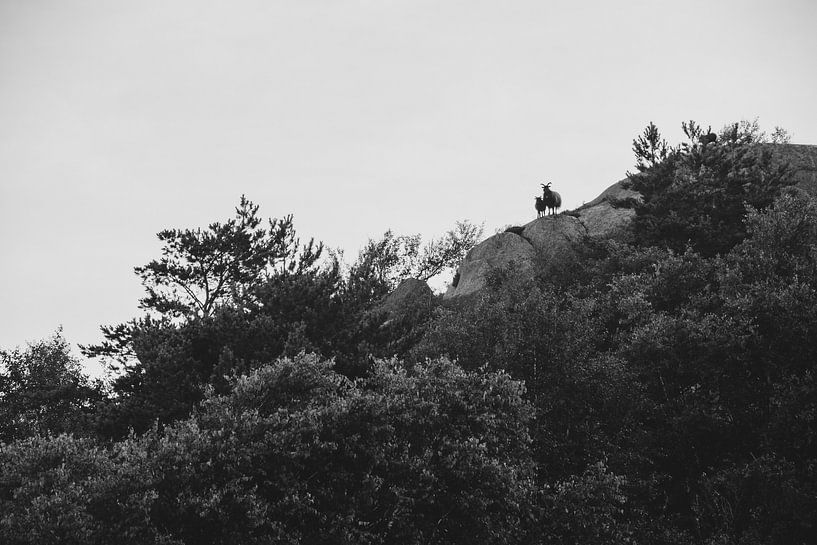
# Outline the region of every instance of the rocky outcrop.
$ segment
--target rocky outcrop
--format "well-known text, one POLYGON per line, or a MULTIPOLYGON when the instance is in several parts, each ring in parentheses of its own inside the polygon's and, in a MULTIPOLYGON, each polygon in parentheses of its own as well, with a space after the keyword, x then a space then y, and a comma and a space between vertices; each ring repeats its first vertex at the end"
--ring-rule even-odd
POLYGON ((474 247, 466 256, 458 270, 455 282, 445 295, 446 299, 475 293, 485 287, 490 271, 495 268, 512 268, 518 275, 531 275, 538 271, 545 272, 552 264, 572 258, 575 254, 577 245, 581 244, 589 237, 625 237, 635 213, 631 205, 642 198, 638 192, 623 188, 623 180, 611 186, 595 199, 575 211, 539 218, 527 224, 493 236, 474 247))
POLYGON ((642 201, 642 195, 635 191, 624 187, 627 178, 611 185, 594 200, 582 206, 573 212, 580 220, 586 229, 588 236, 599 237, 621 237, 626 236, 630 225, 635 215, 634 204, 642 201))
MULTIPOLYGON (((595 199, 573 211, 537 219, 522 227, 511 228, 509 232, 494 235, 473 248, 461 263, 455 282, 444 296, 450 298, 476 293, 484 287, 491 269, 497 267, 512 267, 520 275, 533 274, 538 271, 546 271, 550 264, 573 257, 576 247, 589 237, 625 239, 630 236, 632 223, 635 216, 634 205, 642 200, 642 194, 625 187, 626 178, 610 186, 595 199)), ((758 148, 771 151, 774 160, 791 165, 797 186, 817 198, 817 145, 769 144, 758 148)))
POLYGON ((524 228, 521 235, 534 249, 538 259, 549 261, 563 256, 567 253, 572 253, 575 244, 586 238, 587 232, 580 219, 569 215, 562 214, 560 215, 543 217, 528 223, 524 228))
POLYGON ((589 208, 581 210, 579 217, 589 236, 602 237, 625 237, 628 232, 628 228, 635 216, 635 210, 632 208, 618 207, 606 201, 589 208))
POLYGON ((456 283, 446 292, 445 297, 468 295, 481 289, 485 286, 488 273, 495 268, 511 267, 523 274, 530 274, 534 269, 535 250, 531 243, 520 235, 510 232, 505 232, 490 237, 470 250, 459 267, 456 277, 456 283))
POLYGON ((409 278, 404 280, 390 293, 384 297, 379 306, 379 310, 384 311, 392 315, 398 315, 421 308, 429 307, 432 303, 433 297, 433 292, 426 282, 413 278, 409 278))
MULTIPOLYGON (((579 210, 591 208, 606 202, 616 205, 622 205, 627 203, 627 201, 633 201, 642 202, 642 195, 636 191, 623 187, 629 178, 625 178, 611 185, 596 198, 578 209, 579 210)), ((639 174, 634 175, 638 176, 639 174)))
POLYGON ((512 268, 518 275, 531 275, 538 271, 547 272, 549 265, 572 258, 575 254, 577 245, 581 244, 589 237, 625 236, 635 214, 631 204, 641 199, 640 193, 624 188, 621 181, 611 186, 591 202, 572 212, 539 218, 527 224, 493 236, 476 246, 468 253, 458 269, 456 281, 445 294, 446 298, 457 297, 472 294, 484 288, 490 271, 495 268, 512 268))

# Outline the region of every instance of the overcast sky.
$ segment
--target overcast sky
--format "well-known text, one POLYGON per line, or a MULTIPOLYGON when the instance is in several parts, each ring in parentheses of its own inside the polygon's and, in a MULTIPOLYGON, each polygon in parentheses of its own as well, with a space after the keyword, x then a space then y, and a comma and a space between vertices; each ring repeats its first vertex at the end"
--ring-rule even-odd
POLYGON ((569 209, 590 200, 634 166, 630 142, 652 120, 672 142, 680 141, 680 122, 690 118, 717 129, 727 122, 758 117, 765 130, 782 125, 798 143, 817 144, 817 1, 736 1, 358 0, 183 0, 0 0, 0 347, 8 348, 50 335, 60 324, 72 344, 99 341, 98 326, 134 318, 142 289, 132 269, 159 255, 155 233, 166 227, 194 227, 230 217, 242 193, 259 204, 264 217, 293 214, 301 237, 313 236, 353 258, 366 240, 390 228, 400 234, 440 235, 462 218, 486 225, 486 232, 535 219, 533 200, 542 181, 551 181, 569 209))

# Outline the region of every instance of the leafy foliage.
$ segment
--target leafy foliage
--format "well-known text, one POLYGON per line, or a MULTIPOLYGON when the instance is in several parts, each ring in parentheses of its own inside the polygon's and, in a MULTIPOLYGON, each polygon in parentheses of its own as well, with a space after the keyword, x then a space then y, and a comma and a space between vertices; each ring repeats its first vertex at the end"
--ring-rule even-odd
POLYGON ((50 437, 36 437, 10 444, 0 444, 0 540, 10 545, 35 544, 96 544, 111 543, 176 545, 181 543, 158 530, 150 519, 157 492, 153 488, 155 477, 145 463, 144 453, 134 449, 130 442, 115 445, 109 450, 100 447, 89 439, 77 439, 67 435, 50 437))
POLYGON ((361 300, 371 302, 382 297, 391 291, 404 279, 413 278, 425 281, 457 266, 467 252, 479 241, 484 227, 474 225, 466 221, 458 221, 454 229, 450 230, 442 237, 422 244, 421 235, 397 236, 389 229, 379 240, 369 240, 349 272, 348 291, 361 300))
POLYGON ((76 433, 86 432, 90 425, 90 416, 94 403, 102 399, 103 393, 100 385, 91 383, 82 372, 79 362, 70 354, 70 350, 59 329, 51 338, 30 344, 25 350, 16 349, 11 351, 0 350, 0 441, 9 441, 42 434, 72 431, 76 433))
POLYGON ((166 229, 157 234, 163 245, 161 258, 134 269, 148 294, 140 300, 140 307, 149 312, 146 317, 122 324, 101 327, 105 340, 101 344, 81 347, 85 356, 106 358, 113 366, 128 364, 137 355, 134 350, 134 338, 141 331, 212 317, 221 306, 243 311, 258 303, 255 287, 283 277, 315 273, 324 246, 311 240, 303 246, 296 236, 292 216, 268 220, 269 228, 264 228, 257 214, 259 206, 242 196, 234 217, 224 222, 214 222, 206 229, 166 229))
POLYGON ((660 163, 666 160, 671 150, 666 140, 662 138, 658 129, 651 121, 640 136, 634 139, 632 148, 637 160, 637 168, 642 172, 656 166, 660 163))
POLYGON ((65 436, 18 443, 0 448, 0 510, 3 514, 0 535, 6 543, 103 543, 108 542, 241 543, 505 543, 519 539, 531 496, 528 424, 532 412, 523 398, 524 387, 504 373, 467 372, 442 359, 405 369, 392 362, 382 362, 366 381, 353 382, 332 371, 330 364, 309 355, 284 359, 237 380, 228 396, 209 396, 197 414, 170 427, 116 443, 108 450, 65 436), (23 531, 29 523, 39 528, 33 535, 23 531))
POLYGON ((291 215, 280 220, 270 219, 268 230, 261 226, 262 220, 257 216, 258 206, 242 196, 235 217, 223 223, 214 222, 206 229, 168 229, 160 232, 157 237, 164 243, 162 258, 135 269, 149 294, 140 301, 142 308, 172 317, 211 316, 218 305, 228 304, 241 308, 253 301, 251 287, 272 275, 296 274, 307 270, 313 266, 322 253, 323 247, 312 240, 302 248, 295 234, 291 215))
POLYGON ((280 356, 297 354, 301 351, 317 352, 336 359, 338 369, 350 376, 360 376, 371 364, 370 354, 393 355, 390 351, 415 325, 383 329, 373 307, 406 276, 430 277, 457 263, 475 243, 482 229, 461 221, 443 237, 423 245, 419 235, 399 238, 388 231, 380 242, 371 241, 345 275, 337 255, 320 262, 324 246, 318 243, 299 244, 290 217, 269 220, 269 228, 264 228, 255 205, 243 196, 234 218, 211 224, 208 229, 165 230, 158 235, 165 244, 162 257, 136 269, 149 295, 141 303, 149 313, 128 323, 102 327, 106 340, 97 346, 82 347, 87 356, 103 357, 119 374, 111 385, 117 397, 100 408, 96 429, 107 438, 123 438, 130 428, 143 433, 157 420, 163 425, 188 416, 210 386, 223 394, 231 376, 249 371, 280 356))
POLYGON ((619 544, 636 542, 638 520, 634 521, 629 520, 627 511, 626 480, 623 476, 611 474, 603 461, 591 465, 580 475, 573 476, 556 484, 552 489, 547 489, 545 494, 548 517, 543 517, 543 543, 574 544, 619 544))

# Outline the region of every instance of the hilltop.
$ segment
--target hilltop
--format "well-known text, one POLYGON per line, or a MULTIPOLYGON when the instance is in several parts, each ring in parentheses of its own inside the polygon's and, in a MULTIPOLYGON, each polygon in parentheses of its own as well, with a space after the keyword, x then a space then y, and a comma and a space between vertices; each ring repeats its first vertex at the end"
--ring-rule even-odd
MULTIPOLYGON (((456 283, 449 288, 445 297, 457 297, 471 294, 485 287, 487 277, 491 270, 511 266, 519 274, 547 273, 555 261, 573 259, 577 246, 585 243, 587 239, 610 238, 624 241, 632 239, 633 221, 636 215, 635 205, 643 201, 643 194, 630 188, 630 179, 626 178, 611 185, 596 198, 576 209, 562 212, 556 216, 546 216, 532 221, 521 227, 511 228, 502 233, 494 235, 483 241, 470 251, 457 269, 456 283)), ((776 163, 791 165, 795 186, 817 198, 817 145, 765 144, 762 149, 770 153, 776 163)))

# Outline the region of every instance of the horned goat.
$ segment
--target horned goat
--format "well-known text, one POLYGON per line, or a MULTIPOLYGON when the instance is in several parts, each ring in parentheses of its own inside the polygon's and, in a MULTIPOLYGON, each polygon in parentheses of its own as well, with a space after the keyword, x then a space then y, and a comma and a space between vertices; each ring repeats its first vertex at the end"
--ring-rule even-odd
POLYGON ((541 198, 537 197, 536 204, 537 212, 540 212, 540 207, 542 212, 550 211, 551 215, 556 214, 557 210, 561 207, 562 201, 560 194, 550 189, 551 181, 546 184, 540 184, 544 193, 541 198))

